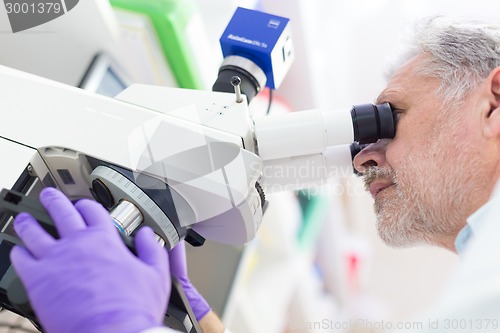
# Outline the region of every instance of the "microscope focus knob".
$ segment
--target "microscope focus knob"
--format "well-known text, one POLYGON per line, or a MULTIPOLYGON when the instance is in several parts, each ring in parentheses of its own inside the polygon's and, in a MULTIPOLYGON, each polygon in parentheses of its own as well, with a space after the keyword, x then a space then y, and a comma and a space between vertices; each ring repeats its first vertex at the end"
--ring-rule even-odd
POLYGON ((255 185, 256 190, 259 195, 261 204, 261 207, 264 208, 266 200, 265 192, 260 184, 261 183, 256 182, 255 185))

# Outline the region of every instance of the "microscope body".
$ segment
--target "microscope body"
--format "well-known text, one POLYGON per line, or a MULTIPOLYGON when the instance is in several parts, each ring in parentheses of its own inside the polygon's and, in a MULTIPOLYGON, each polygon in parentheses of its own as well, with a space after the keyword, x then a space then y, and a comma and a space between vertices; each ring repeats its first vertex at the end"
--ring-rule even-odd
MULTIPOLYGON (((239 136, 167 114, 114 99, 96 95, 85 91, 0 66, 0 90, 4 96, 0 101, 2 120, 0 124, 0 153, 8 159, 0 178, 0 186, 34 196, 45 186, 57 187, 72 200, 95 197, 96 181, 110 192, 96 195, 105 206, 110 206, 106 197, 111 195, 113 205, 122 200, 131 200, 136 203, 144 218, 143 223, 150 226, 170 249, 192 229, 201 237, 240 246, 252 239, 261 220, 264 201, 256 186, 262 170, 262 161, 250 151, 243 149, 243 140, 239 136), (128 192, 128 187, 134 187, 134 193, 128 192), (136 198, 138 189, 141 193, 141 198, 136 198)), ((222 93, 215 93, 211 103, 225 104, 233 97, 222 93)), ((174 89, 164 99, 174 101, 182 90, 174 89)), ((184 108, 201 106, 185 104, 184 108)), ((252 141, 248 135, 247 144, 251 145, 252 141)))
MULTIPOLYGON (((126 244, 133 249, 132 235, 140 225, 148 225, 154 230, 160 243, 171 250, 182 238, 194 245, 202 245, 205 239, 241 246, 254 238, 267 203, 263 191, 258 182, 262 173, 262 161, 254 152, 251 122, 249 116, 239 117, 222 129, 203 125, 210 122, 214 113, 218 117, 224 110, 231 109, 231 114, 246 114, 247 104, 234 103, 234 95, 223 93, 192 92, 181 89, 161 90, 170 108, 163 110, 150 109, 127 102, 101 96, 12 69, 0 66, 0 107, 2 118, 0 125, 0 150, 5 162, 0 175, 0 186, 4 189, 0 195, 0 256, 4 258, 0 273, 0 302, 2 306, 30 319, 37 328, 41 329, 32 311, 23 288, 10 263, 8 256, 13 245, 20 243, 12 226, 13 217, 21 211, 28 211, 37 218, 37 213, 43 210, 38 202, 38 194, 45 187, 57 187, 73 201, 83 198, 93 198, 102 203, 109 211, 126 244), (212 115, 196 120, 194 110, 207 110, 212 115), (24 201, 34 204, 20 206, 24 201)), ((172 285, 173 294, 164 323, 187 332, 200 332, 181 287, 172 285)))

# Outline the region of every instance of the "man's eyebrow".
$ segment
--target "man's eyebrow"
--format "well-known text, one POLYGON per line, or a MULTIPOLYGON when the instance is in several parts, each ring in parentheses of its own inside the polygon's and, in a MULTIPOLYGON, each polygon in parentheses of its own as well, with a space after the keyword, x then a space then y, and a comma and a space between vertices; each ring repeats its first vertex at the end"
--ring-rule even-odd
POLYGON ((375 104, 381 104, 387 101, 387 94, 384 90, 376 99, 375 102, 375 104))
POLYGON ((404 95, 400 92, 395 90, 390 89, 392 90, 384 90, 377 98, 375 102, 375 104, 382 104, 386 102, 396 103, 401 102, 402 99, 404 99, 404 95))

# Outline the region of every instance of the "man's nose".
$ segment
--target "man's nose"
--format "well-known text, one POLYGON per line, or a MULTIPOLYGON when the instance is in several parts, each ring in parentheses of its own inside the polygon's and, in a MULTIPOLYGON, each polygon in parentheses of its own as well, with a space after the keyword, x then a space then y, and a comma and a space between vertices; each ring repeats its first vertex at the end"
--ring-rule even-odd
POLYGON ((355 156, 353 161, 355 169, 360 173, 364 173, 370 167, 377 166, 381 166, 385 164, 385 156, 387 144, 390 142, 390 139, 382 139, 374 143, 369 145, 362 150, 355 156))

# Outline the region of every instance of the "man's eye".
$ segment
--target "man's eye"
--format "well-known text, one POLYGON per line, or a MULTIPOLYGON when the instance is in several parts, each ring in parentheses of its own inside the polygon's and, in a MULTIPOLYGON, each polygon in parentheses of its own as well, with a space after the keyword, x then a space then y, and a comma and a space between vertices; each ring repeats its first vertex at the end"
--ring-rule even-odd
POLYGON ((402 113, 403 113, 404 110, 403 109, 399 109, 394 107, 392 107, 392 111, 395 117, 396 115, 398 116, 402 113))
POLYGON ((401 116, 403 112, 403 110, 399 109, 393 108, 393 118, 395 123, 395 127, 397 126, 401 116))

